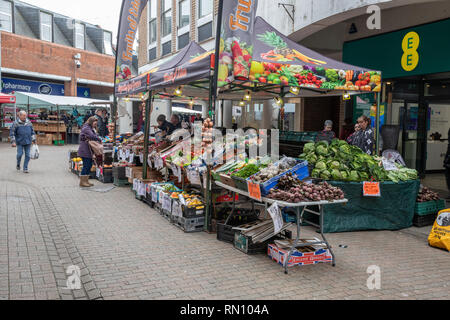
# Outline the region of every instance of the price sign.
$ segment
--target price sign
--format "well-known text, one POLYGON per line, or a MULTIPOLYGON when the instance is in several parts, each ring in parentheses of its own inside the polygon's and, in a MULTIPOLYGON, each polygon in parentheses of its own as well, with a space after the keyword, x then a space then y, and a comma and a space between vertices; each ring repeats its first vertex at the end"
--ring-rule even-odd
POLYGON ((139 156, 141 164, 142 163, 144 162, 143 158, 143 156, 142 152, 139 156))
POLYGON ((131 153, 129 156, 129 160, 128 161, 129 163, 133 163, 134 161, 134 157, 135 157, 134 153, 131 153))
POLYGON ((201 185, 201 182, 199 172, 195 170, 190 170, 188 174, 189 181, 194 185, 201 185))
POLYGON ((125 170, 125 175, 127 178, 131 178, 131 174, 132 172, 131 167, 126 167, 125 170))
POLYGON ((182 208, 180 203, 175 201, 173 203, 173 208, 172 212, 173 216, 180 217, 182 217, 182 208))
POLYGON ((169 194, 164 193, 163 201, 162 205, 162 209, 170 212, 172 209, 172 202, 169 194))
POLYGON ((156 189, 157 188, 152 187, 151 190, 152 197, 152 201, 156 203, 158 202, 158 195, 156 189))
POLYGON ((274 224, 275 234, 276 234, 280 233, 284 225, 283 219, 282 216, 281 211, 276 201, 268 210, 269 213, 272 218, 274 224))
POLYGON ((138 190, 138 195, 141 196, 145 196, 146 194, 146 184, 142 182, 140 182, 138 190))
POLYGON ((96 177, 99 178, 101 174, 100 175, 100 170, 98 167, 96 170, 96 177))
POLYGON ((250 182, 252 181, 247 181, 248 188, 249 192, 249 197, 253 199, 258 201, 262 201, 262 199, 260 185, 256 183, 250 182))
POLYGON ((363 195, 366 197, 381 197, 381 193, 380 184, 379 182, 364 182, 363 185, 363 195))

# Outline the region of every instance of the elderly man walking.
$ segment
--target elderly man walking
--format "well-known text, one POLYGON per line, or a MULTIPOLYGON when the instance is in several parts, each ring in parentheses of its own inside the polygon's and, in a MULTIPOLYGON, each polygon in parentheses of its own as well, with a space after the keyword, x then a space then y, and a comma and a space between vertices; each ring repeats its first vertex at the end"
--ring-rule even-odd
POLYGON ((31 122, 27 117, 27 113, 24 111, 20 111, 18 119, 17 118, 10 129, 10 136, 12 147, 17 147, 17 170, 21 170, 21 162, 23 154, 25 153, 24 167, 23 168, 24 173, 28 173, 28 166, 30 159, 30 153, 31 145, 36 143, 36 136, 31 122))

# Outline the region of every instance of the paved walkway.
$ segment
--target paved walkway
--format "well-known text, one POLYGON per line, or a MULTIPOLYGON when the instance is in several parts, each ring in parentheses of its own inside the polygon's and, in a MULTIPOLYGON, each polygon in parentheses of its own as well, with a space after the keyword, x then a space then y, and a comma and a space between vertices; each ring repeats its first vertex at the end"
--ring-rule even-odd
MULTIPOLYGON (((14 150, 6 144, 0 144, 0 299, 399 299, 450 299, 450 253, 428 247, 426 239, 430 228, 416 228, 395 232, 358 232, 327 235, 337 255, 337 268, 332 268, 329 264, 292 268, 289 275, 284 274, 282 268, 264 255, 247 256, 228 244, 217 241, 214 236, 206 233, 185 234, 170 224, 146 205, 136 200, 128 188, 117 188, 107 193, 98 193, 82 190, 77 185, 77 178, 68 171, 68 147, 41 147, 41 159, 31 163, 29 176, 15 171, 14 150), (367 267, 377 265, 381 270, 381 289, 372 291, 367 288, 367 267), (77 290, 67 289, 67 267, 77 265, 81 272, 81 287, 77 290)), ((305 235, 316 235, 310 229, 305 235)))

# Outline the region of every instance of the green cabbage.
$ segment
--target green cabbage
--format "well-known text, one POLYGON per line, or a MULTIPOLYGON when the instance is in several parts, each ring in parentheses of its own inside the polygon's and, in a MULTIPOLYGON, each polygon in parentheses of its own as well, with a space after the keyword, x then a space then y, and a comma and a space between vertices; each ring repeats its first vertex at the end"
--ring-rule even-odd
POLYGON ((309 143, 305 144, 303 151, 304 153, 309 154, 315 152, 315 144, 313 143, 309 143))
POLYGON ((320 177, 325 180, 330 180, 331 176, 330 172, 327 170, 325 170, 321 172, 320 177))
POLYGON ((349 179, 347 172, 345 171, 340 171, 341 176, 343 181, 348 181, 348 177, 349 179))
POLYGON ((334 169, 331 172, 331 176, 334 178, 332 179, 338 181, 342 180, 342 176, 340 171, 336 169, 334 169))
POLYGON ((332 161, 329 166, 330 166, 331 169, 339 169, 341 166, 340 162, 336 161, 332 161))
POLYGON ((359 182, 360 180, 359 175, 357 171, 354 170, 350 172, 349 177, 349 181, 355 182, 359 182))
POLYGON ((327 168, 326 164, 324 163, 326 162, 320 161, 318 163, 317 161, 315 168, 321 171, 326 170, 327 168))
POLYGON ((316 152, 318 155, 322 155, 324 156, 328 155, 328 148, 322 145, 318 145, 320 146, 316 147, 316 152))

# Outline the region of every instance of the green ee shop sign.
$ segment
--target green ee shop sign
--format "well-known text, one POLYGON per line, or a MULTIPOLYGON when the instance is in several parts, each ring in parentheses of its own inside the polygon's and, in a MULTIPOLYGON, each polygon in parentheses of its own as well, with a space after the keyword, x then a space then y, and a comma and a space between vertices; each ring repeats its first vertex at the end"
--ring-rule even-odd
POLYGON ((443 36, 450 34, 450 19, 393 32, 359 40, 344 43, 343 56, 344 62, 351 64, 382 71, 384 79, 418 75, 430 74, 450 71, 450 60, 447 55, 450 51, 450 41, 443 36))

